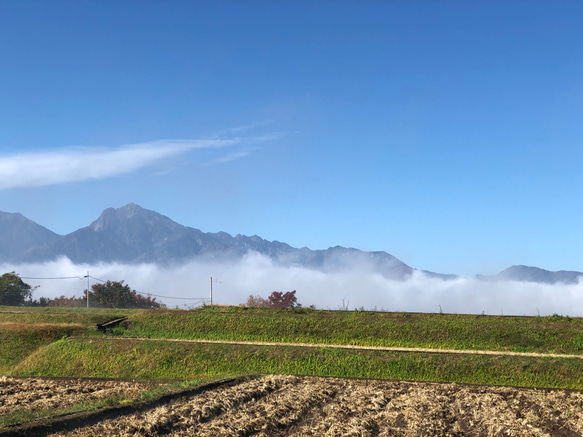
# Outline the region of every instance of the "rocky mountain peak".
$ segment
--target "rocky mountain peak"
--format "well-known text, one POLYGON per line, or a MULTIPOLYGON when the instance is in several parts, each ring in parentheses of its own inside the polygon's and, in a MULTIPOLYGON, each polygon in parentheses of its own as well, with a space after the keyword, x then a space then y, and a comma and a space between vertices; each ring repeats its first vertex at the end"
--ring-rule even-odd
POLYGON ((147 210, 134 203, 130 203, 117 209, 109 208, 103 211, 99 218, 92 223, 89 228, 96 232, 110 231, 118 233, 124 228, 146 228, 150 229, 157 228, 164 228, 170 231, 183 227, 168 218, 154 211, 147 210))

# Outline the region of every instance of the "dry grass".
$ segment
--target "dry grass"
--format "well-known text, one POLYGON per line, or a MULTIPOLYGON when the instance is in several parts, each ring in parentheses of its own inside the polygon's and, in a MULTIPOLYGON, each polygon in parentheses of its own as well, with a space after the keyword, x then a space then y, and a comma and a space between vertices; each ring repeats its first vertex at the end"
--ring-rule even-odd
POLYGON ((144 436, 168 435, 175 436, 328 436, 532 436, 579 436, 583 434, 583 393, 574 391, 523 389, 504 387, 472 386, 403 382, 284 376, 270 376, 262 379, 179 399, 147 411, 100 422, 96 425, 57 435, 78 436, 101 435, 144 436))
POLYGON ((15 331, 30 330, 45 331, 56 328, 65 328, 82 329, 85 327, 81 324, 77 323, 53 323, 31 324, 8 322, 0 322, 0 330, 6 330, 15 331))
POLYGON ((36 410, 61 409, 88 401, 102 399, 121 394, 130 399, 146 389, 151 388, 152 384, 141 384, 133 382, 103 381, 75 380, 67 380, 19 379, 0 377, 0 418, 21 409, 36 410))

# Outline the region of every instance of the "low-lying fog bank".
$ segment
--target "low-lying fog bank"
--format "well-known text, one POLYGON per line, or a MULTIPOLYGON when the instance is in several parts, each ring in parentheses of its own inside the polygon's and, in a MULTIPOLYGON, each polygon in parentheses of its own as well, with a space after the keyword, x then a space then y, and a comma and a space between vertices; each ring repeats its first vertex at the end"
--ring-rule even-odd
POLYGON ((446 281, 428 277, 417 271, 409 280, 401 282, 387 279, 370 271, 366 266, 356 266, 349 271, 324 273, 300 267, 284 267, 276 265, 267 257, 252 253, 237 263, 206 263, 194 262, 174 268, 165 268, 150 264, 131 265, 117 264, 74 265, 66 258, 44 264, 0 265, 0 273, 14 271, 24 278, 46 278, 79 277, 71 279, 23 279, 27 284, 41 286, 33 292, 33 297, 82 296, 88 280, 84 277, 89 270, 92 285, 96 279, 118 281, 123 280, 139 293, 166 296, 156 298, 171 308, 181 308, 197 306, 210 296, 210 277, 213 277, 213 303, 242 305, 250 294, 266 297, 273 291, 286 291, 297 290, 298 301, 304 306, 335 310, 343 307, 412 312, 432 312, 504 315, 545 315, 558 314, 583 317, 583 283, 569 285, 508 281, 483 281, 473 278, 462 278, 446 281))

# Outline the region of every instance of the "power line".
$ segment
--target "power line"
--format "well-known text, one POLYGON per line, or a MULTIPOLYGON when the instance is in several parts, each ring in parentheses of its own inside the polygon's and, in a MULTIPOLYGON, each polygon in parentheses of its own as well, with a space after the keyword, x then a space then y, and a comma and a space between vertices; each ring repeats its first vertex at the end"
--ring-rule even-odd
POLYGON ((85 278, 80 276, 62 277, 26 277, 20 276, 21 279, 36 280, 54 280, 73 279, 83 279, 85 278))
POLYGON ((192 298, 178 297, 164 296, 150 293, 138 292, 138 294, 163 298, 170 299, 189 300, 208 300, 208 298, 192 298))
MULTIPOLYGON (((191 300, 208 300, 208 298, 192 298, 176 297, 159 295, 151 293, 141 292, 138 291, 137 294, 152 296, 157 297, 170 299, 191 300)), ((101 282, 106 283, 107 281, 100 279, 90 275, 89 277, 96 280, 101 282)))
MULTIPOLYGON (((18 276, 22 279, 33 280, 58 280, 75 279, 82 280, 89 277, 90 278, 99 281, 103 283, 107 283, 107 281, 90 275, 83 276, 56 277, 30 277, 18 276)), ((187 300, 198 301, 202 301, 209 300, 209 298, 204 298, 198 297, 192 298, 182 297, 168 296, 153 294, 154 293, 137 292, 138 294, 157 297, 166 299, 187 300)), ((18 292, 12 293, 3 293, 6 294, 22 294, 18 292)))

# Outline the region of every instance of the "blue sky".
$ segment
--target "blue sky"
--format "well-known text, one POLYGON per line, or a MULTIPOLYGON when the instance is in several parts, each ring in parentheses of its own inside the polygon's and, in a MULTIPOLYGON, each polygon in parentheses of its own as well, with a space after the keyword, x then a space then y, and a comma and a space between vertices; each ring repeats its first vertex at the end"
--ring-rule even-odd
POLYGON ((240 233, 317 249, 338 245, 387 251, 415 268, 466 275, 495 273, 513 264, 533 265, 551 270, 583 270, 582 169, 583 108, 582 3, 573 1, 288 1, 269 2, 107 1, 59 1, 0 2, 0 211, 18 212, 60 234, 67 234, 95 220, 103 209, 133 202, 203 231, 240 233))

